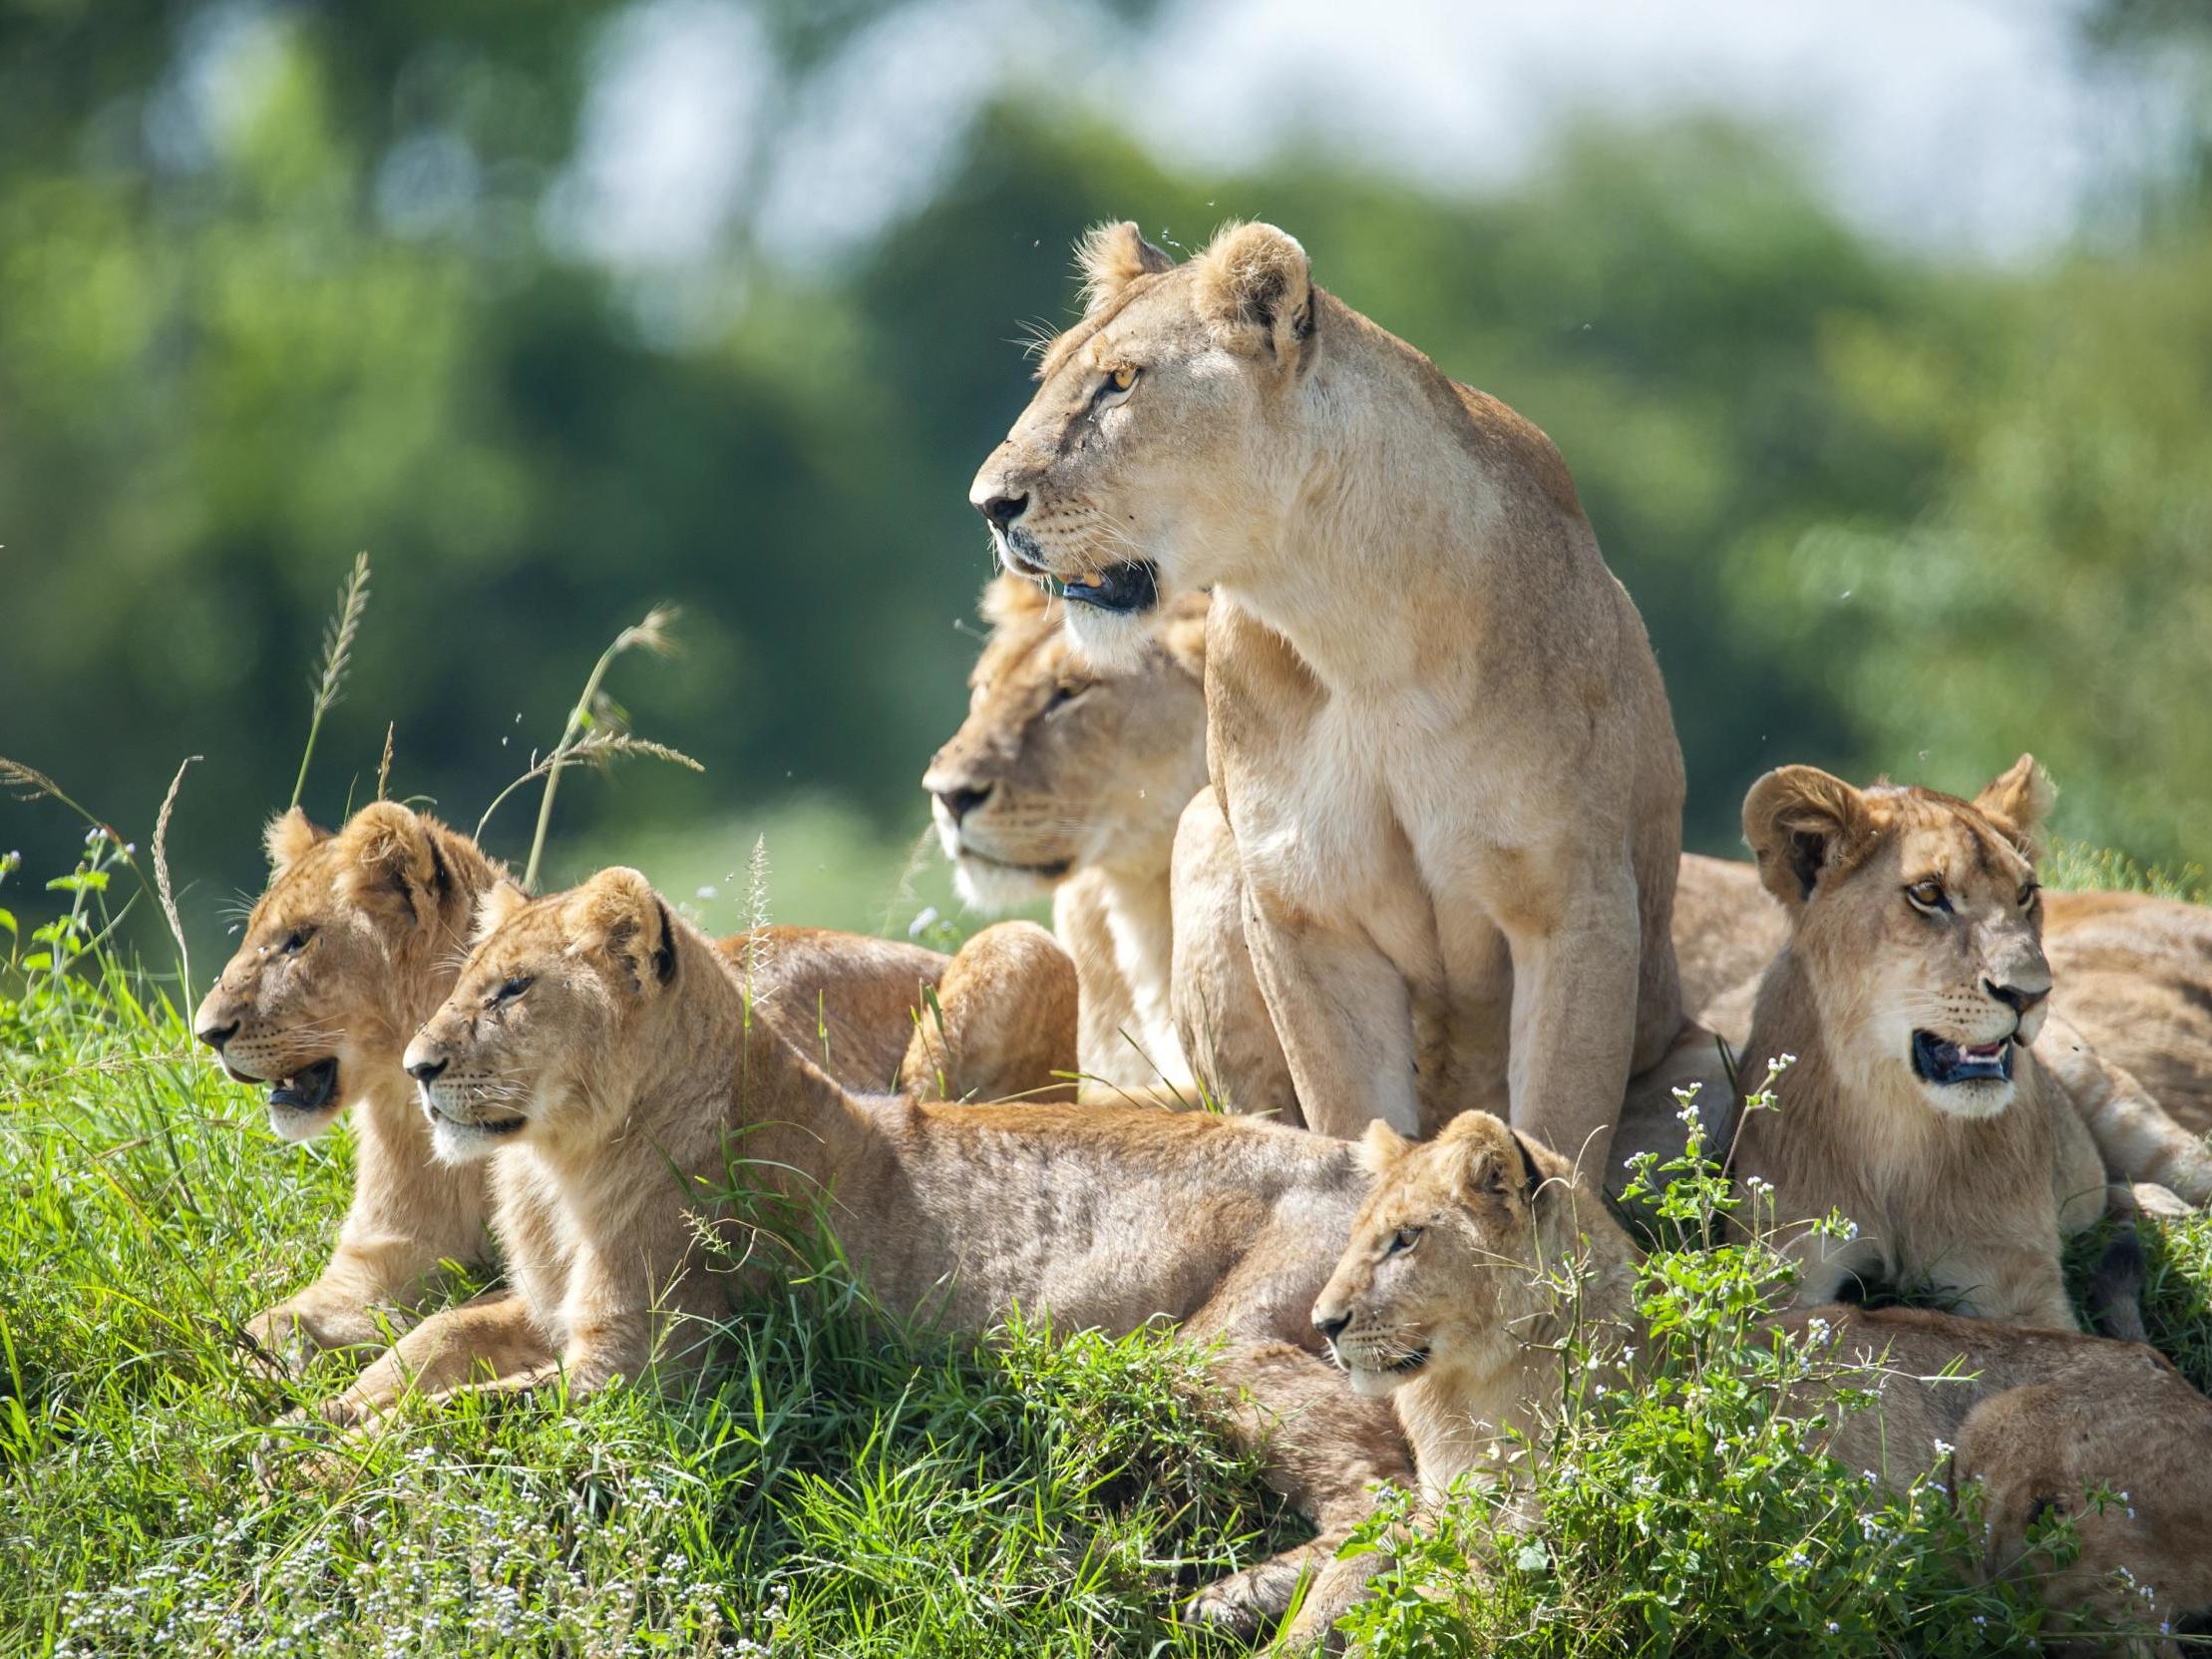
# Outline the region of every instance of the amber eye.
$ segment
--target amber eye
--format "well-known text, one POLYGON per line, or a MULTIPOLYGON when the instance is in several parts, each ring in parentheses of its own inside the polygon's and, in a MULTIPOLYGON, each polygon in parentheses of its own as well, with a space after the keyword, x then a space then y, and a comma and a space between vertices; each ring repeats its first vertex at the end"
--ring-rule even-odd
POLYGON ((1133 387, 1141 371, 1133 365, 1123 364, 1110 371, 1109 380, 1114 389, 1121 392, 1127 392, 1133 387))
POLYGON ((1952 908, 1944 888, 1940 882, 1932 879, 1924 879, 1906 888, 1906 895, 1910 903, 1920 910, 1931 913, 1949 912, 1952 908))

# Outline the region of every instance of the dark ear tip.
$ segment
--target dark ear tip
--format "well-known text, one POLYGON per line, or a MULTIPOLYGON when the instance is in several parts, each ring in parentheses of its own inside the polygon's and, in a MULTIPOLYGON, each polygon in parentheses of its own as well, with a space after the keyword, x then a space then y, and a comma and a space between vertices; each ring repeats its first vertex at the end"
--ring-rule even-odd
POLYGON ((660 932, 660 943, 653 953, 654 970, 659 981, 664 987, 673 982, 677 971, 676 944, 671 917, 664 902, 655 894, 654 899, 655 910, 660 932))

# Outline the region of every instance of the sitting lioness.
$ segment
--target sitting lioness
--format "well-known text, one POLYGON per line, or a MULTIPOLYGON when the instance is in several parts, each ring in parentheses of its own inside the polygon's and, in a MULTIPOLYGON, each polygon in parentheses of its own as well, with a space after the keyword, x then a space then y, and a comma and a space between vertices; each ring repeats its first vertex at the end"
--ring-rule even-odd
MULTIPOLYGON (((1988 1529, 1984 1570, 2034 1578, 2050 1605, 2187 1631, 2212 1617, 2212 1406, 2150 1348, 2052 1331, 2019 1329, 1921 1311, 1825 1307, 1782 1317, 1800 1335, 1818 1320, 1838 1354, 1854 1354, 1879 1377, 1846 1368, 1833 1384, 1878 1389, 1877 1407, 1834 1415, 1826 1450, 1898 1490, 1925 1471, 1941 1447, 1955 1447, 1951 1489, 1981 1481, 1988 1529), (2030 1525, 2048 1509, 2073 1518, 2082 1551, 2063 1566, 2035 1556, 2027 1542, 2030 1525), (2088 1495, 2103 1486, 2126 1493, 2125 1501, 2100 1505, 2088 1495)), ((1412 1446, 1423 1497, 1434 1503, 1463 1475, 1482 1483, 1508 1476, 1563 1410, 1562 1345, 1574 1336, 1600 1364, 1653 1353, 1634 1304, 1636 1249, 1602 1202, 1592 1198, 1567 1161, 1484 1113, 1468 1112, 1426 1145, 1408 1142, 1376 1124, 1360 1150, 1376 1177, 1339 1264, 1312 1310, 1315 1322, 1360 1393, 1392 1399, 1412 1446)), ((1341 1562, 1314 1592, 1332 1618, 1377 1563, 1341 1562)), ((1818 1390, 1796 1396, 1804 1409, 1823 1408, 1818 1390)))
POLYGON ((992 630, 970 674, 969 714, 932 759, 922 781, 961 899, 988 914, 1051 895, 1055 935, 1074 962, 1079 988, 1079 1062, 1085 1097, 1113 1098, 1160 1084, 1189 1092, 1194 1078, 1178 1039, 1168 996, 1173 945, 1168 868, 1179 813, 1206 780, 1203 674, 1206 596, 1200 593, 1161 609, 1147 646, 1133 664, 1098 665, 1082 657, 1061 627, 1061 611, 1032 582, 1001 575, 985 589, 981 610, 992 630))
POLYGON ((518 1296, 433 1315, 325 1410, 337 1424, 368 1423, 412 1386, 436 1397, 463 1390, 515 1393, 564 1375, 571 1395, 639 1374, 658 1356, 664 1376, 702 1362, 702 1323, 726 1319, 733 1274, 759 1258, 759 1217, 817 1205, 873 1298, 888 1310, 982 1334, 1020 1308, 1071 1328, 1124 1333, 1164 1317, 1201 1343, 1220 1340, 1222 1375, 1252 1395, 1247 1431, 1269 1435, 1270 1478, 1321 1531, 1317 1540, 1215 1585, 1194 1603, 1195 1615, 1248 1627, 1284 1611, 1301 1571, 1320 1560, 1366 1507, 1365 1484, 1404 1473, 1402 1444, 1385 1408, 1354 1400, 1332 1376, 1305 1316, 1365 1187, 1352 1146, 1250 1118, 1120 1106, 947 1105, 854 1096, 767 1022, 747 1021, 744 991, 728 960, 670 910, 635 871, 610 869, 573 891, 530 902, 506 889, 494 895, 460 980, 406 1051, 441 1159, 465 1167, 494 1151, 495 1222, 518 1296), (717 1221, 733 1246, 718 1257, 700 1239, 717 1221))
MULTIPOLYGON (((330 1261, 315 1282, 250 1319, 245 1334, 266 1353, 380 1343, 386 1323, 404 1324, 443 1263, 483 1263, 489 1247, 482 1171, 439 1163, 401 1058, 407 1040, 451 991, 479 906, 506 875, 470 838, 406 806, 382 801, 363 808, 337 833, 314 826, 296 807, 271 822, 265 836, 272 881, 250 915, 238 949, 196 1011, 194 1029, 233 1079, 267 1085, 269 1123, 285 1139, 309 1139, 354 1105, 355 1191, 330 1261)), ((1073 1063, 1074 976, 1042 930, 1018 923, 979 933, 955 960, 903 944, 797 928, 763 928, 723 944, 746 972, 761 1013, 859 1086, 932 1090, 940 1076, 989 1098, 1046 1083, 1073 1063), (937 989, 937 1011, 918 1025, 914 1012, 922 986, 937 989)))
MULTIPOLYGON (((1796 1056, 1779 1087, 1779 1109, 1744 1112, 1733 1149, 1734 1170, 1772 1183, 1770 1220, 1786 1228, 1839 1211, 1850 1224, 1845 1237, 1813 1228, 1789 1244, 1804 1263, 1803 1299, 1831 1301, 1857 1278, 1912 1285, 1946 1297, 1958 1312, 2060 1329, 2074 1324, 2059 1269, 2059 1236, 2095 1221, 2106 1207, 2104 1162, 2079 1112, 2032 1052, 2053 981, 2039 945, 2041 897, 2030 859, 2048 788, 2026 755, 1970 803, 1925 789, 1880 784, 1863 791, 1812 767, 1787 766, 1758 779, 1745 799, 1742 824, 1764 882, 1790 913, 1790 937, 1759 985, 1744 1080, 1755 1087, 1766 1058, 1796 1056)), ((2185 1145, 2188 1137, 2167 1120, 2163 1131, 2185 1145)))
POLYGON ((1234 225, 1180 266, 1125 223, 1096 230, 1081 246, 1088 309, 1045 353, 1036 395, 971 487, 1006 569, 1064 590, 1077 642, 1104 661, 1141 650, 1155 607, 1177 594, 1212 587, 1206 666, 1210 764, 1247 885, 1246 939, 1307 1122, 1340 1135, 1377 1116, 1407 1131, 1471 1101, 1509 1101, 1517 1125, 1602 1162, 1630 1074, 1659 1060, 1682 1024, 1669 927, 1684 779, 1663 685, 1637 610, 1604 564, 1564 463, 1542 432, 1313 285, 1303 248, 1269 224, 1234 225))

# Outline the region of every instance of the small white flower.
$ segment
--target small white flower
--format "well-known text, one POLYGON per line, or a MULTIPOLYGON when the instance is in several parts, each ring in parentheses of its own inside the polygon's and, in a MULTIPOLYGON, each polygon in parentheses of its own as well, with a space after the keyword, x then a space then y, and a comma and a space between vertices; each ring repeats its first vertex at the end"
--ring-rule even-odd
POLYGON ((1953 1445, 1937 1437, 1933 1442, 1934 1449, 1938 1456, 1949 1456, 1955 1452, 1953 1445))

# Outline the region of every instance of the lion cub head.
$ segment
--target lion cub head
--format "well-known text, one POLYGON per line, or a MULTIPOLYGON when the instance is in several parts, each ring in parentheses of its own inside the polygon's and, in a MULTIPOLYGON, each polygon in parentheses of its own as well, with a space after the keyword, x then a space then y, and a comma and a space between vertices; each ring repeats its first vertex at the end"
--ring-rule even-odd
POLYGON ((985 592, 981 613, 994 627, 970 677, 970 712, 922 777, 938 833, 962 899, 981 910, 1002 909, 1040 897, 1065 876, 1086 867, 1150 858, 1164 867, 1182 808, 1206 781, 1204 678, 1205 594, 1186 595, 1161 610, 1133 660, 1108 667, 1093 664, 1075 649, 1061 625, 1061 610, 1033 582, 1002 575, 985 592))
POLYGON ((1294 422, 1293 399, 1312 355, 1316 299, 1305 254, 1295 239, 1268 224, 1230 225, 1198 256, 1180 266, 1126 222, 1093 230, 1078 247, 1087 303, 1084 318, 1049 346, 1029 408, 977 473, 969 499, 985 517, 1006 570, 1065 588, 1071 627, 1086 653, 1127 662, 1143 648, 1146 615, 1166 598, 1236 575, 1223 550, 1262 542, 1294 497, 1299 470, 1286 462, 1284 432, 1294 422))
POLYGON ((1743 827, 1764 883, 1791 914, 1789 953, 1803 971, 1830 1056, 1851 1088, 1872 1093, 1907 1084, 1937 1110, 1971 1118, 2000 1114, 2014 1099, 2015 1046, 2033 1042, 2052 982, 2040 942, 2041 904, 2032 865, 2034 836, 2052 793, 2030 756, 2025 755, 1970 803, 1926 789, 1879 783, 1863 791, 1812 767, 1788 765, 1756 781, 1743 804, 1743 827))
POLYGON ((408 1044, 403 1060, 432 1126, 434 1153, 448 1164, 477 1160, 518 1139, 548 1142, 600 1127, 600 1107, 630 1097, 649 1016, 676 992, 680 959, 677 924, 645 878, 633 869, 602 870, 579 888, 532 901, 511 885, 489 894, 479 914, 477 941, 450 994, 408 1044))
POLYGON ((335 833, 315 826, 295 807, 271 822, 264 837, 273 877, 248 918, 240 945, 195 1013, 194 1030, 234 1080, 266 1084, 271 1126, 286 1138, 305 1139, 328 1127, 348 1100, 393 1067, 408 1034, 444 991, 457 950, 465 943, 475 893, 494 878, 494 868, 468 838, 401 804, 381 801, 364 808, 335 833))
POLYGON ((1315 1303, 1312 1320, 1358 1394, 1381 1397, 1425 1376, 1479 1378, 1513 1368, 1526 1344, 1545 1340, 1560 1303, 1559 1275, 1570 1266, 1633 1256, 1627 1238, 1583 1196, 1569 1161, 1485 1112, 1468 1110, 1427 1143, 1410 1142, 1379 1120, 1369 1124, 1359 1155, 1375 1178, 1335 1271, 1315 1303))

